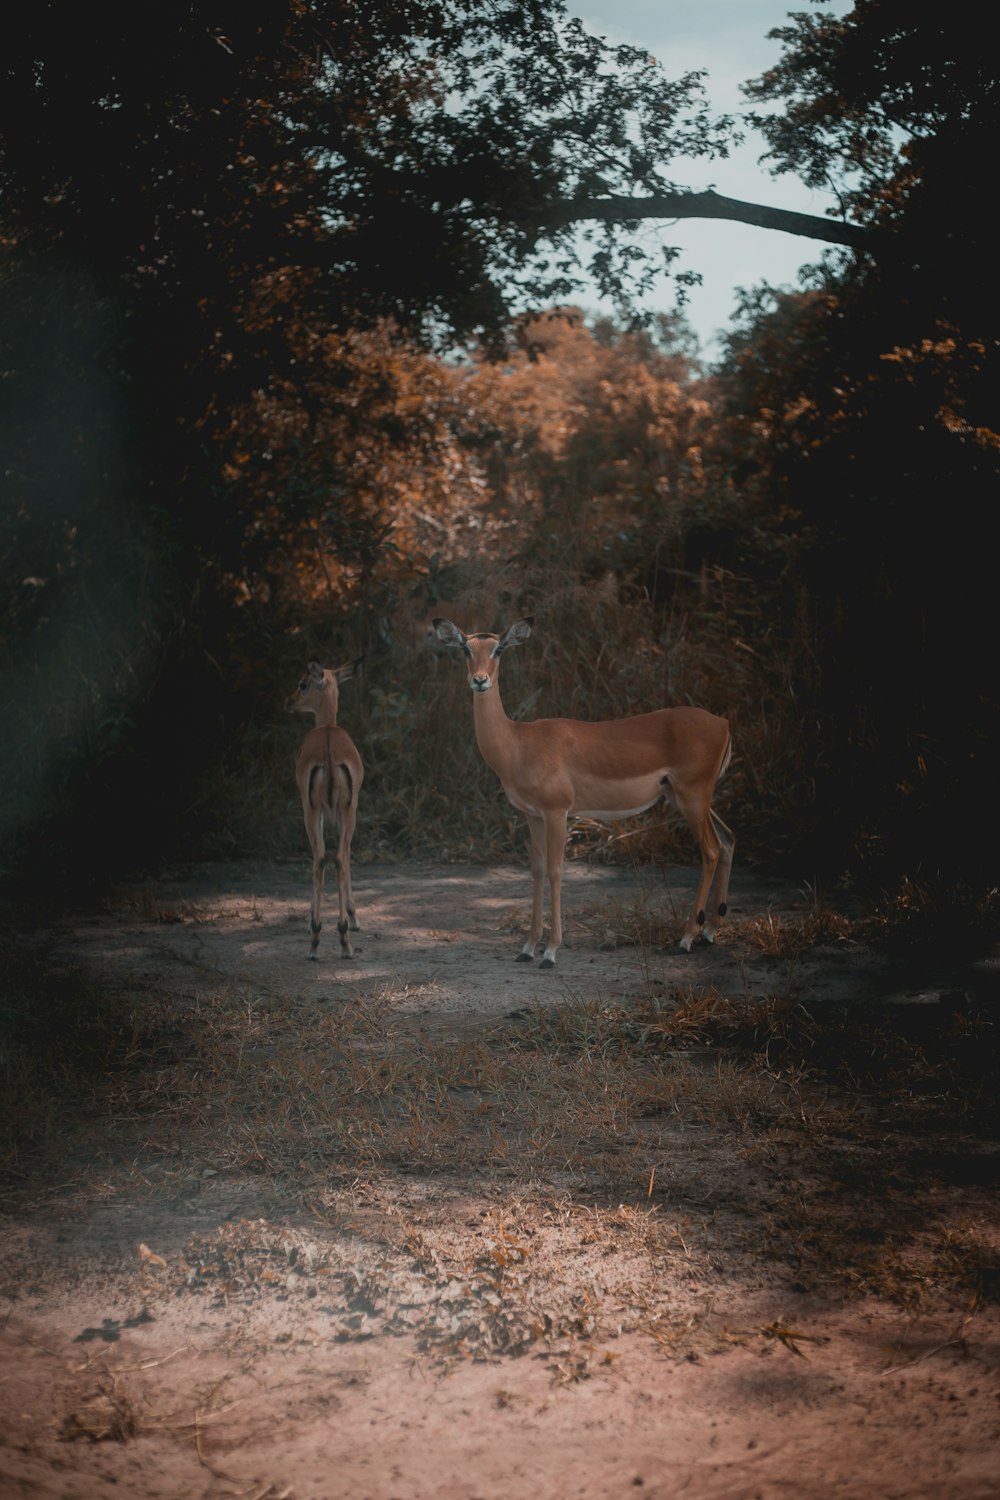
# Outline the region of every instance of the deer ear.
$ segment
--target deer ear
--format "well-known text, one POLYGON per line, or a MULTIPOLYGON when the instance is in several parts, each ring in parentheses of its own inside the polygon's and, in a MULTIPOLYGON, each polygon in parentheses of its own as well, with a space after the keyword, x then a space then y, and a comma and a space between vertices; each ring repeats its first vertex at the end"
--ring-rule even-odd
POLYGON ((435 617, 432 622, 438 640, 444 643, 465 646, 467 638, 450 620, 435 617))
POLYGON ((510 625, 501 636, 492 654, 496 656, 509 647, 524 643, 532 634, 533 618, 529 616, 510 625))
POLYGON ((336 680, 338 684, 345 682, 354 677, 359 668, 362 660, 360 658, 356 660, 342 665, 336 668, 334 674, 336 680))

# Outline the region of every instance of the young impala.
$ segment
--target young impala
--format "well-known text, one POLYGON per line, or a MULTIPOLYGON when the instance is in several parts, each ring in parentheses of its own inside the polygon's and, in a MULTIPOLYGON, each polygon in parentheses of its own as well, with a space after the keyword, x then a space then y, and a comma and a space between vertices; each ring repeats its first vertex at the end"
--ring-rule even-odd
POLYGON ((326 862, 324 818, 337 828, 336 866, 339 901, 338 928, 343 958, 354 957, 349 932, 358 930, 351 883, 350 849, 357 817, 358 797, 364 773, 361 757, 349 734, 337 725, 339 685, 354 676, 360 660, 327 670, 312 660, 296 691, 285 700, 286 712, 314 714, 315 725, 304 738, 296 762, 296 776, 313 863, 313 884, 310 959, 316 960, 321 928, 321 914, 326 862))
POLYGON ((495 771, 510 802, 526 814, 530 829, 533 897, 529 935, 517 961, 532 961, 542 935, 545 876, 549 882, 552 926, 540 967, 551 968, 562 939, 560 894, 569 814, 614 821, 642 812, 666 795, 682 814, 697 841, 702 861, 697 896, 679 945, 687 952, 699 936, 713 942, 716 924, 704 912, 717 873, 715 918, 724 918, 734 847, 733 834, 710 806, 716 783, 729 764, 731 749, 728 721, 697 707, 675 707, 615 720, 589 722, 567 719, 511 721, 504 712, 497 679, 502 652, 529 639, 534 621, 530 616, 509 626, 501 635, 483 632, 467 635, 446 618, 434 621, 440 641, 460 646, 468 660, 468 680, 472 690, 476 741, 484 760, 495 771))

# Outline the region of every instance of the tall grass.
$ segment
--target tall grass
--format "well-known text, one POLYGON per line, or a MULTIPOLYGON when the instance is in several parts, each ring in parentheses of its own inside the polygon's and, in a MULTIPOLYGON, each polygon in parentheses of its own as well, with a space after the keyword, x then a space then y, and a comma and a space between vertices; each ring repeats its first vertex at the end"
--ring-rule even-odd
MULTIPOLYGON (((733 764, 719 788, 717 806, 739 835, 740 857, 766 860, 782 847, 784 825, 810 793, 809 745, 793 685, 808 649, 795 639, 768 658, 747 643, 758 634, 752 590, 728 574, 679 578, 668 610, 606 573, 594 579, 538 567, 518 569, 516 581, 483 561, 448 607, 464 630, 497 628, 526 613, 536 621, 531 639, 502 660, 501 687, 505 710, 514 720, 562 716, 591 720, 618 718, 667 706, 695 703, 730 718, 734 740, 733 764)), ((522 860, 526 849, 526 828, 477 752, 465 665, 460 653, 426 644, 379 646, 341 694, 340 721, 355 738, 367 767, 354 848, 357 860, 522 860)), ((333 666, 355 653, 357 624, 347 617, 329 627, 329 638, 286 642, 259 682, 254 718, 203 791, 207 811, 201 852, 295 857, 305 847, 291 767, 303 724, 285 719, 281 702, 313 652, 333 666)), ((662 806, 625 826, 576 824, 571 834, 572 852, 613 861, 691 859, 696 853, 686 827, 662 806)))

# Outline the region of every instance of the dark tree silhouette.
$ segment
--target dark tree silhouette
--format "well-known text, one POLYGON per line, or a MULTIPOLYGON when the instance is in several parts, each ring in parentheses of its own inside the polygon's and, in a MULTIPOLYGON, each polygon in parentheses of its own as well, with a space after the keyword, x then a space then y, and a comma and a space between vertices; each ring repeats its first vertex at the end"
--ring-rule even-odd
POLYGON ((989 838, 1000 808, 990 749, 1000 730, 1000 695, 983 653, 993 631, 993 563, 981 540, 990 532, 1000 482, 1000 325, 992 213, 981 183, 1000 121, 1000 87, 990 60, 961 10, 927 20, 896 0, 861 0, 847 17, 803 13, 774 35, 784 43, 782 61, 748 89, 752 98, 783 107, 759 120, 779 169, 838 186, 846 212, 873 225, 880 256, 816 274, 809 297, 760 296, 730 339, 723 384, 731 424, 725 461, 777 527, 794 537, 794 585, 808 588, 820 645, 815 804, 804 826, 823 837, 829 859, 854 864, 860 852, 888 885, 901 877, 979 889, 994 882, 989 838))

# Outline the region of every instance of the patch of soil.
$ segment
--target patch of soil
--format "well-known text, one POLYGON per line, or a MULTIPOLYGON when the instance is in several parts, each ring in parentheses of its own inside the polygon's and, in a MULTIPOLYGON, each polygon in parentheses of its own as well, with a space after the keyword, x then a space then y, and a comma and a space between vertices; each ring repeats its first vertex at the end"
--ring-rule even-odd
MULTIPOLYGON (((0 1226, 0 1495, 86 1500, 108 1493, 140 1500, 240 1496, 264 1500, 608 1500, 628 1494, 718 1500, 836 1497, 997 1497, 1000 1426, 1000 1246, 995 1143, 926 1141, 878 1171, 884 1142, 853 1114, 852 1177, 838 1176, 832 1146, 822 1172, 796 1136, 725 1133, 679 1109, 658 1138, 672 1143, 654 1186, 622 1196, 504 1171, 338 1174, 304 1203, 276 1180, 191 1165, 161 1187, 147 1163, 127 1182, 119 1172, 16 1185, 5 1195, 0 1226), (858 1283, 814 1249, 829 1216, 860 1243, 858 1283), (950 1280, 929 1273, 949 1255, 957 1270, 950 1280)), ((630 870, 567 866, 565 943, 554 971, 514 962, 526 924, 530 888, 523 868, 358 867, 356 959, 341 960, 329 912, 318 963, 308 963, 308 878, 298 862, 201 867, 119 893, 103 912, 68 917, 54 935, 51 963, 81 965, 111 990, 175 992, 190 1006, 222 984, 326 1007, 332 1026, 349 1031, 357 1008, 378 999, 397 1040, 475 1036, 544 1005, 620 1000, 655 989, 702 991, 739 999, 779 995, 821 1003, 935 1006, 975 985, 981 995, 996 983, 996 961, 905 976, 851 940, 776 959, 738 938, 740 921, 808 910, 809 895, 748 878, 734 881, 732 922, 717 944, 686 954, 623 940, 623 910, 640 898, 680 917, 694 886, 686 870, 650 893, 630 870)))

